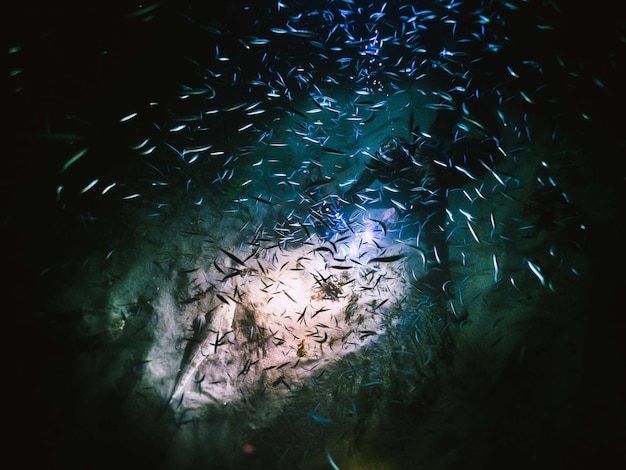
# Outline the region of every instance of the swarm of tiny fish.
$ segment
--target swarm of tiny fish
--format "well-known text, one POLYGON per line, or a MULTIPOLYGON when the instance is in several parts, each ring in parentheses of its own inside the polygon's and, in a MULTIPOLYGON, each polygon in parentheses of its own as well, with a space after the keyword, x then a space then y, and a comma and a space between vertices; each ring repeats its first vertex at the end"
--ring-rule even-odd
MULTIPOLYGON (((138 317, 123 302, 137 302, 134 288, 112 280, 112 323, 126 325, 113 341, 130 341, 148 325, 153 334, 133 387, 140 396, 150 396, 179 428, 200 426, 215 409, 245 407, 251 430, 274 425, 282 414, 308 426, 323 427, 338 443, 342 425, 362 429, 382 423, 380 401, 423 400, 420 383, 434 371, 452 367, 454 342, 467 325, 484 323, 485 305, 522 304, 532 311, 531 293, 556 296, 576 285, 582 273, 575 254, 585 242, 586 228, 574 197, 561 181, 574 169, 558 128, 544 130, 549 119, 533 112, 538 106, 547 107, 562 83, 552 83, 545 69, 556 69, 574 81, 577 65, 557 56, 515 54, 519 39, 512 36, 517 16, 537 6, 524 0, 494 1, 362 2, 347 1, 244 3, 228 24, 192 8, 180 11, 177 20, 200 34, 192 56, 181 50, 179 81, 172 98, 121 109, 113 126, 133 167, 129 174, 89 166, 97 151, 86 138, 75 139, 58 169, 55 198, 64 211, 77 210, 83 225, 89 228, 102 205, 129 219, 146 260, 134 273, 141 279, 160 279, 167 288, 155 288, 150 296, 150 320, 130 331, 138 317), (414 213, 393 183, 377 182, 360 190, 352 201, 344 197, 386 137, 396 136, 423 148, 444 149, 466 139, 491 143, 493 151, 471 165, 472 155, 460 162, 442 151, 432 165, 465 183, 441 190, 431 212, 414 213), (442 111, 458 114, 449 134, 437 135, 428 131, 442 111), (395 366, 370 365, 369 351, 395 366), (171 246, 167 234, 185 240, 171 246)), ((557 5, 541 4, 531 37, 540 40, 556 28, 547 19, 558 13, 557 5)), ((161 11, 159 2, 125 14, 124 21, 149 21, 161 11)), ((123 263, 124 242, 105 248, 99 262, 123 263)), ((316 450, 308 464, 338 467, 328 447, 316 450)), ((308 443, 284 444, 293 453, 310 456, 308 443)), ((506 343, 496 326, 505 317, 496 317, 491 345, 506 343)), ((576 120, 590 120, 587 109, 575 109, 576 120)), ((417 181, 410 192, 427 191, 417 181)))

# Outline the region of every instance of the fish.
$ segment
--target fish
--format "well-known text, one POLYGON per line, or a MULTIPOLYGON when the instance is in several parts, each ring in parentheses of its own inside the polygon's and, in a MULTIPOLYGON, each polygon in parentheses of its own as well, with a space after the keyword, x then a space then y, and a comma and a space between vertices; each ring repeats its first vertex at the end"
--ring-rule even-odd
POLYGON ((326 451, 327 459, 333 470, 340 470, 336 463, 334 461, 329 451, 327 449, 326 451))
POLYGON ((243 261, 233 254, 221 248, 220 247, 220 251, 221 251, 225 254, 231 259, 237 263, 242 266, 247 267, 244 261, 243 261))
POLYGON ((546 281, 545 277, 542 272, 540 267, 531 261, 527 259, 526 262, 531 271, 539 280, 542 286, 546 286, 546 281))
POLYGON ((80 191, 80 194, 84 194, 85 193, 94 187, 99 181, 99 179, 97 178, 93 180, 90 183, 80 191))
POLYGON ((472 225, 470 222, 469 218, 466 222, 468 229, 469 229, 472 236, 477 243, 481 243, 479 238, 472 225))
POLYGON ((86 148, 81 149, 64 164, 61 170, 61 172, 65 172, 67 169, 81 158, 89 151, 89 147, 84 147, 86 148))
POLYGON ((492 256, 492 260, 494 268, 494 281, 496 284, 499 280, 499 268, 496 254, 494 253, 492 256))
POLYGON ((322 145, 321 147, 323 151, 333 155, 346 155, 346 152, 332 148, 322 145))
POLYGON ((321 344, 325 342, 328 338, 328 336, 327 332, 324 332, 324 338, 320 340, 315 340, 316 342, 321 344))
POLYGON ((376 262, 382 262, 384 263, 397 261, 405 257, 407 255, 403 254, 395 254, 397 255, 383 256, 371 258, 368 262, 368 264, 376 262))
POLYGON ((328 424, 333 422, 333 420, 329 418, 325 418, 318 416, 314 411, 310 411, 309 416, 317 423, 324 424, 328 424))
POLYGON ((493 238, 494 235, 496 230, 496 223, 494 210, 492 210, 490 214, 490 221, 491 227, 490 238, 493 238))
POLYGON ((133 112, 121 118, 119 122, 122 123, 126 122, 136 117, 138 114, 137 112, 133 112))

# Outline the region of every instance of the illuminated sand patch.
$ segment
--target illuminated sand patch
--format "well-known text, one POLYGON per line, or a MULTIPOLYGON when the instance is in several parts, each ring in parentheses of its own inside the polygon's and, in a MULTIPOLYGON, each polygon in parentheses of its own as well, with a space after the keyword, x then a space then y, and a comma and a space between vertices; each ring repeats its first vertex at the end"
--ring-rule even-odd
POLYGON ((386 224, 377 217, 389 218, 390 211, 372 211, 368 218, 361 214, 351 224, 352 230, 322 242, 315 233, 308 241, 284 247, 258 230, 246 247, 238 250, 206 242, 204 253, 198 258, 208 260, 205 266, 177 276, 185 286, 175 299, 170 291, 164 290, 154 304, 161 317, 169 318, 169 332, 157 340, 149 357, 162 357, 165 351, 170 351, 168 361, 151 361, 140 387, 158 386, 164 396, 169 394, 169 404, 176 410, 195 409, 218 404, 222 406, 256 393, 273 399, 297 393, 305 383, 324 374, 324 367, 366 347, 397 322, 397 313, 402 310, 410 287, 409 278, 421 275, 416 266, 423 266, 422 253, 394 240, 395 231, 393 218, 386 224))

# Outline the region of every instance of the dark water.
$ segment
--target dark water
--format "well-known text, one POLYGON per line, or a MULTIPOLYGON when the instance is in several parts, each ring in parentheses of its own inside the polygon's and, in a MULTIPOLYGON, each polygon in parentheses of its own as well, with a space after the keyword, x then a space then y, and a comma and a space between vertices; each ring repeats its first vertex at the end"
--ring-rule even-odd
MULTIPOLYGON (((8 431, 31 450, 20 458, 54 468, 104 468, 112 465, 169 468, 331 468, 331 458, 339 468, 519 468, 542 465, 565 469, 604 465, 623 456, 622 316, 621 225, 624 177, 622 132, 624 27, 613 12, 561 2, 416 2, 414 8, 395 2, 236 2, 211 5, 207 2, 162 2, 142 9, 66 4, 17 6, 4 59, 8 66, 7 148, 3 184, 7 316, 6 340, 8 431), (364 146, 375 152, 380 137, 395 131, 408 138, 414 124, 427 131, 436 113, 415 100, 441 104, 440 95, 453 96, 474 136, 496 138, 508 156, 492 168, 507 181, 505 198, 490 194, 501 244, 487 242, 490 206, 468 202, 455 190, 446 206, 455 216, 442 236, 428 232, 450 266, 411 284, 413 290, 436 300, 449 279, 474 294, 452 312, 445 300, 425 307, 416 299, 379 340, 339 361, 318 384, 288 396, 291 403, 242 392, 242 403, 227 409, 213 404, 187 414, 167 406, 165 394, 141 389, 147 377, 140 364, 160 341, 161 324, 144 322, 159 315, 158 295, 127 274, 150 257, 145 253, 180 245, 180 227, 193 231, 212 217, 225 223, 232 211, 252 225, 272 226, 284 213, 254 218, 259 202, 234 202, 247 195, 275 200, 301 221, 310 207, 298 203, 291 182, 312 183, 317 178, 301 169, 310 158, 320 162, 320 177, 338 175, 328 188, 338 191, 350 172, 336 167, 364 146), (376 101, 386 100, 362 126, 331 114, 319 125, 312 96, 332 97, 331 107, 365 120, 376 101), (111 339, 99 325, 112 305, 124 312, 133 331, 111 339), (497 253, 501 272, 487 289, 482 272, 497 253), (413 340, 418 323, 431 349, 428 357, 413 340), (124 281, 132 305, 116 305, 124 281), (393 108, 405 91, 410 107, 393 108), (482 227, 477 244, 467 228, 482 227), (267 163, 275 148, 279 165, 267 163), (467 223, 458 209, 473 211, 467 223), (287 151, 269 144, 290 144, 287 151)), ((485 171, 461 188, 486 194, 498 182, 485 171)), ((185 251, 155 258, 171 270, 184 269, 185 251)), ((186 335, 182 321, 171 330, 172 336, 186 335)))

